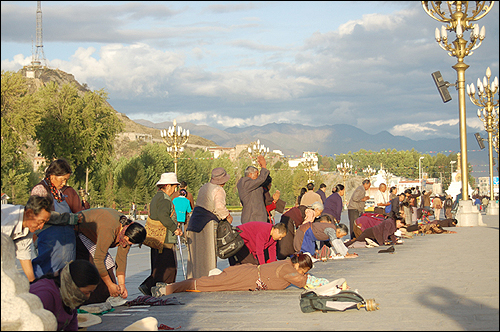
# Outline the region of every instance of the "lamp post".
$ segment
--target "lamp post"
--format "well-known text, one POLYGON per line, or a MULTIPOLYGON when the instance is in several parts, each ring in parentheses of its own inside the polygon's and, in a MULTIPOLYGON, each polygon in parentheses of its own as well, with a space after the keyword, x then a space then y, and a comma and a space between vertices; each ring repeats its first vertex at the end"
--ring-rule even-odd
POLYGON ((371 168, 371 167, 369 164, 367 168, 363 169, 363 173, 364 173, 368 176, 368 180, 369 178, 371 182, 371 177, 377 172, 376 169, 371 168))
POLYGON ((257 155, 261 155, 265 157, 268 152, 269 152, 269 148, 267 146, 267 148, 262 144, 260 144, 260 140, 258 138, 257 141, 249 143, 248 152, 250 156, 253 165, 260 169, 260 166, 257 162, 257 155))
POLYGON ((422 191, 422 177, 421 172, 422 174, 421 169, 421 160, 424 159, 424 156, 420 156, 422 157, 419 157, 419 186, 422 191))
POLYGON ((453 182, 453 164, 457 163, 455 162, 457 161, 452 161, 454 160, 450 161, 451 172, 450 179, 450 183, 453 182))
MULTIPOLYGON (((499 102, 498 97, 495 101, 495 96, 498 92, 498 79, 496 76, 490 85, 491 69, 488 67, 486 71, 486 75, 482 82, 478 77, 477 84, 477 98, 476 95, 476 91, 473 83, 467 86, 467 92, 472 102, 477 106, 482 107, 482 110, 478 108, 477 116, 481 119, 488 134, 488 139, 490 183, 490 202, 495 203, 494 197, 493 184, 493 134, 496 125, 498 128, 498 108, 499 102)), ((494 205, 492 208, 492 213, 496 215, 498 214, 498 206, 494 205)), ((490 208, 486 214, 490 214, 490 208)))
POLYGON ((308 183, 310 183, 313 181, 311 176, 314 172, 315 174, 314 167, 316 166, 316 162, 312 158, 308 158, 303 162, 302 162, 304 166, 304 170, 308 175, 308 183))
POLYGON ((178 158, 185 148, 181 147, 188 142, 189 136, 189 130, 183 130, 181 126, 177 126, 176 118, 173 121, 173 126, 171 126, 167 129, 161 130, 161 137, 163 138, 164 142, 167 146, 167 150, 174 160, 174 171, 177 176, 177 166, 178 158))
MULTIPOLYGON (((337 165, 338 173, 339 171, 342 175, 343 179, 343 184, 345 189, 347 189, 346 186, 346 179, 348 176, 348 175, 352 168, 352 167, 353 166, 346 162, 345 158, 341 163, 337 165)), ((344 193, 343 198, 343 203, 345 206, 346 197, 346 193, 344 193)), ((345 190, 346 192, 348 191, 346 190, 345 190)))
POLYGON ((479 20, 487 14, 491 9, 494 3, 493 1, 476 1, 474 6, 469 7, 469 1, 422 1, 423 8, 428 15, 440 22, 447 23, 448 25, 435 30, 435 38, 439 45, 442 49, 449 52, 448 55, 457 57, 458 63, 451 67, 457 71, 457 85, 459 96, 459 116, 461 159, 461 163, 463 166, 461 170, 462 192, 463 193, 462 200, 468 200, 468 182, 466 122, 465 93, 465 71, 469 66, 464 63, 465 56, 471 55, 473 50, 477 49, 481 45, 482 41, 485 37, 485 29, 484 25, 479 31, 479 25, 470 23, 479 20), (457 39, 450 44, 447 37, 447 31, 455 31, 457 39), (463 37, 463 33, 468 30, 472 30, 469 43, 463 37), (472 10, 469 17, 469 9, 472 10))

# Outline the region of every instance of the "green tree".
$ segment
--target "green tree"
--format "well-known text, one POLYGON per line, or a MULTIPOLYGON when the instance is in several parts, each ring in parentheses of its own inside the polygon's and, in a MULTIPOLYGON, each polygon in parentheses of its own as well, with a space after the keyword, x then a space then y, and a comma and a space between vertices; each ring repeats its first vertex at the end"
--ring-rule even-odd
MULTIPOLYGON (((21 178, 31 176, 32 171, 25 168, 19 169, 21 164, 27 163, 25 150, 27 141, 35 135, 35 129, 40 120, 40 110, 38 101, 33 95, 29 94, 28 85, 26 79, 19 73, 15 73, 8 71, 2 71, 1 74, 1 175, 1 185, 2 189, 8 184, 11 190, 23 187, 26 181, 21 178), (15 172, 11 171, 18 168, 15 172)), ((9 195, 13 198, 18 196, 9 195)))
POLYGON ((112 108, 106 103, 107 95, 103 90, 86 92, 82 97, 74 84, 66 84, 59 88, 55 82, 51 82, 37 92, 43 111, 41 120, 36 129, 36 138, 38 142, 38 147, 43 156, 48 159, 59 158, 65 158, 73 165, 75 177, 79 180, 83 178, 87 168, 91 171, 100 165, 108 163, 113 155, 113 145, 116 135, 123 129, 123 124, 118 118, 112 108))

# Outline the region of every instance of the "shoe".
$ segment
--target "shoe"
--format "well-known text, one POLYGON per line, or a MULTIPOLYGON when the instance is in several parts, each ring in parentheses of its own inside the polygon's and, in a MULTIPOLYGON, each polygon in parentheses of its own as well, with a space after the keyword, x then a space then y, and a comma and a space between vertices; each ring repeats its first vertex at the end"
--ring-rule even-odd
POLYGON ((168 283, 161 282, 157 282, 156 285, 158 287, 160 287, 168 285, 168 283))
POLYGON ((367 245, 371 245, 373 247, 379 247, 379 244, 378 244, 374 241, 369 238, 365 238, 365 241, 369 244, 367 245))
POLYGON ((391 253, 395 252, 395 250, 394 246, 392 246, 387 249, 383 250, 379 250, 378 253, 391 253))
POLYGON ((143 295, 151 296, 152 294, 150 290, 146 285, 142 284, 138 287, 138 288, 143 295))
POLYGON ((165 295, 161 290, 163 289, 164 291, 165 287, 163 286, 155 286, 151 288, 151 292, 153 297, 160 297, 164 295, 165 295))

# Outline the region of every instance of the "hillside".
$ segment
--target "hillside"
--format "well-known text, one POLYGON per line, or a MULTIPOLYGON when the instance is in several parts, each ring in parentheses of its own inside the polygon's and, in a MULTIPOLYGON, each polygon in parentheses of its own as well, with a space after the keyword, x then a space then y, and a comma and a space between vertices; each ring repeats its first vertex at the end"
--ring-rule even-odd
MULTIPOLYGON (((42 68, 35 74, 39 78, 25 78, 28 80, 30 92, 32 93, 50 82, 55 82, 60 86, 70 83, 74 83, 81 95, 91 90, 85 84, 81 84, 75 79, 73 75, 58 69, 42 68)), ((115 111, 117 116, 124 124, 124 133, 135 133, 152 135, 153 140, 161 140, 160 130, 142 125, 131 120, 124 114, 117 111, 106 101, 107 105, 115 111)), ((127 138, 117 137, 115 144, 116 158, 123 156, 130 157, 134 155, 139 151, 138 147, 147 143, 136 141, 134 142, 127 138)), ((185 146, 197 147, 216 146, 217 144, 210 140, 190 133, 189 143, 185 146)), ((19 72, 26 76, 26 68, 22 68, 19 72)))

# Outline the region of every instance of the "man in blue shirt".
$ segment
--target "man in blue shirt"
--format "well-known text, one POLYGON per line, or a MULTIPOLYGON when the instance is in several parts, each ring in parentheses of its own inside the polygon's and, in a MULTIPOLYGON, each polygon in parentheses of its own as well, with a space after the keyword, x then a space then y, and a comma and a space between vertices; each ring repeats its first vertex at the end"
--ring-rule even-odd
POLYGON ((178 228, 182 229, 183 233, 185 233, 185 226, 186 220, 189 215, 192 211, 191 205, 189 199, 187 199, 187 192, 184 188, 179 191, 180 196, 174 198, 172 202, 173 202, 175 210, 177 217, 178 228), (181 225, 185 225, 182 228, 181 225))

